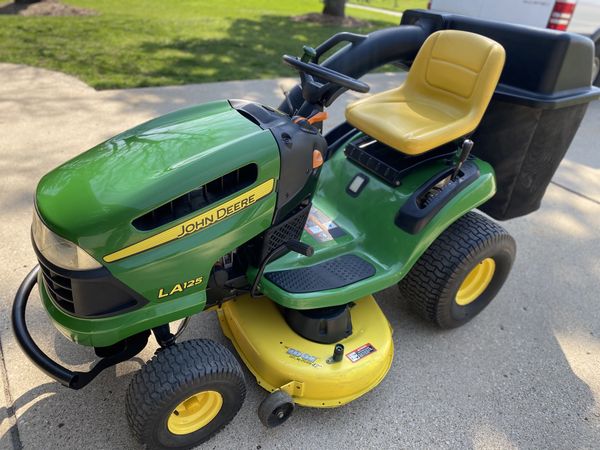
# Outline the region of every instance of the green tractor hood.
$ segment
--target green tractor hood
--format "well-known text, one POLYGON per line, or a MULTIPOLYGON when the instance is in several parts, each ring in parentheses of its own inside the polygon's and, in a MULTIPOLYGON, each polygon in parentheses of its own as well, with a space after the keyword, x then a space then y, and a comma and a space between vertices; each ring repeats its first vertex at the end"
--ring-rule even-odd
POLYGON ((194 189, 248 164, 255 163, 259 168, 258 181, 278 177, 279 167, 277 147, 272 135, 244 117, 225 100, 184 109, 152 120, 118 135, 65 163, 44 176, 37 187, 36 202, 39 213, 46 225, 59 235, 77 244, 101 262, 104 255, 145 238, 165 228, 160 227, 150 232, 137 229, 130 223, 136 218, 194 189))

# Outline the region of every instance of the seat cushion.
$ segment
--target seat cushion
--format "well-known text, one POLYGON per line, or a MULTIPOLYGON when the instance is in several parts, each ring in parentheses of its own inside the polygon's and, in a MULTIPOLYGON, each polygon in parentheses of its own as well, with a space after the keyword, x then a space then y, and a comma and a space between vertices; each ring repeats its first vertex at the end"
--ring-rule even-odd
POLYGON ((458 30, 444 30, 431 34, 419 51, 403 85, 398 88, 383 92, 350 104, 346 110, 346 118, 349 123, 374 138, 406 154, 417 155, 464 136, 473 131, 481 120, 497 84, 504 64, 505 54, 501 44, 483 36, 458 30))
POLYGON ((460 117, 460 112, 442 108, 438 105, 406 99, 398 89, 393 92, 389 91, 369 97, 349 105, 346 111, 346 118, 348 122, 370 136, 387 145, 409 155, 417 155, 460 137, 473 130, 469 116, 460 117))

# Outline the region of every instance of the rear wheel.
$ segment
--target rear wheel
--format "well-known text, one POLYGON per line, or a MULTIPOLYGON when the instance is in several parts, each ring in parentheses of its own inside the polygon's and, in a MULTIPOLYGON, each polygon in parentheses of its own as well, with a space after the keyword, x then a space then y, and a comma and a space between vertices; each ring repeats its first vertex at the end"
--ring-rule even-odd
POLYGON ((470 320, 485 308, 496 295, 504 283, 509 273, 516 254, 515 242, 508 232, 494 222, 479 214, 470 212, 455 222, 436 239, 399 284, 400 293, 424 319, 437 323, 441 328, 453 328, 462 325, 470 320))
POLYGON ((132 379, 126 397, 126 410, 129 423, 136 438, 150 449, 180 449, 189 448, 205 441, 222 429, 238 412, 245 398, 245 384, 241 367, 233 355, 224 347, 212 341, 199 339, 172 345, 158 352, 132 379))

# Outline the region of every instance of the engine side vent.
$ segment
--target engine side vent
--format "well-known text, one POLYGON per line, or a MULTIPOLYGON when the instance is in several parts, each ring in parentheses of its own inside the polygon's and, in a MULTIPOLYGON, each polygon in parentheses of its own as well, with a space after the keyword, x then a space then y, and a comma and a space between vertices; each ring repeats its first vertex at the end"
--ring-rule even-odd
POLYGON ((253 163, 242 167, 226 174, 204 185, 200 186, 173 200, 137 218, 132 221, 133 226, 139 230, 144 231, 148 231, 154 229, 183 217, 191 213, 223 199, 251 185, 256 182, 258 175, 258 169, 257 165, 253 163))

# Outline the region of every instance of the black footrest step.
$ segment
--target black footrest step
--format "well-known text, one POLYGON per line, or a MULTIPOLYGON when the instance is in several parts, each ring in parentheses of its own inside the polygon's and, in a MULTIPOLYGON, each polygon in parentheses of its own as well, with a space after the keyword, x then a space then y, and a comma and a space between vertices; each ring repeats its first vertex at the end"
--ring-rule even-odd
POLYGON ((270 281, 285 291, 293 293, 303 293, 328 290, 343 287, 368 278, 375 274, 375 269, 373 265, 359 256, 350 254, 346 254, 320 263, 313 266, 295 269, 270 272, 266 273, 265 277, 270 281))

